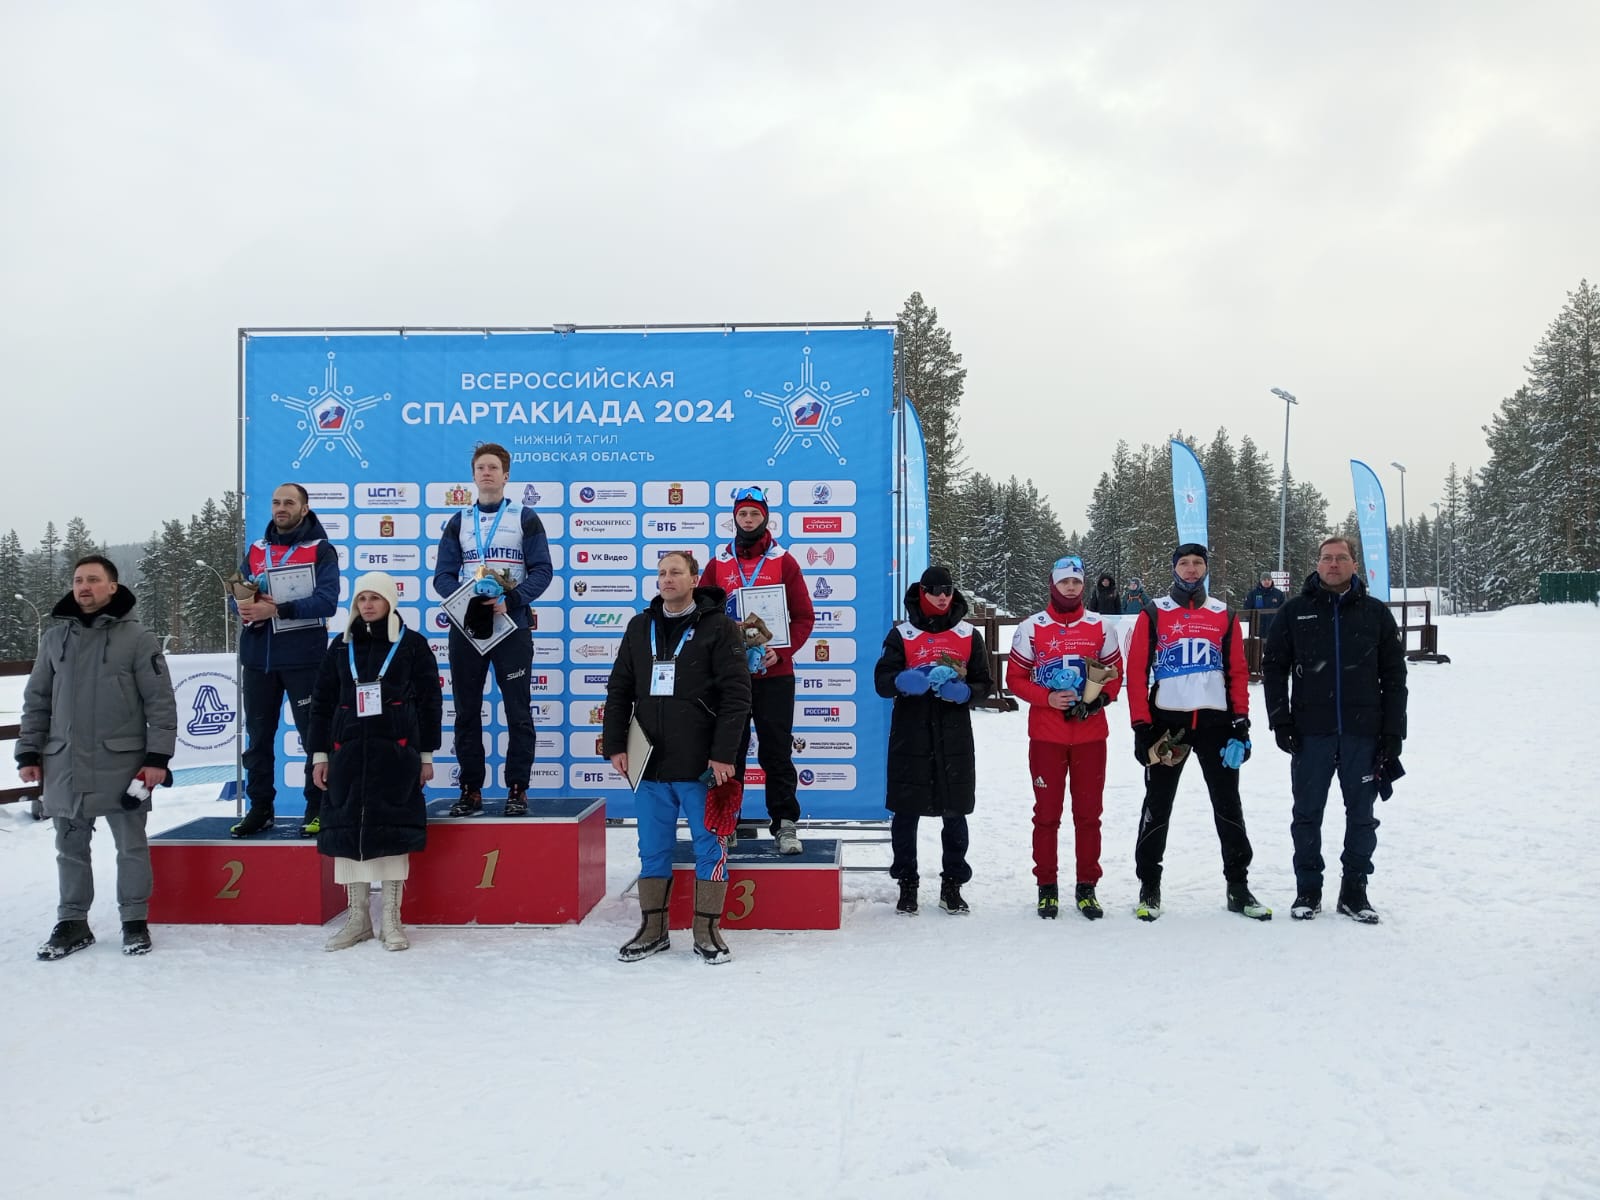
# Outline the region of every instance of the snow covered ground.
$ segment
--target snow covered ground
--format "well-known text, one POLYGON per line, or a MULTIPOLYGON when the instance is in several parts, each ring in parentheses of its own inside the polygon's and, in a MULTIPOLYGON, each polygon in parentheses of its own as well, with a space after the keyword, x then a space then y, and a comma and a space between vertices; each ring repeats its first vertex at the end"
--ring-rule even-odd
MULTIPOLYGON (((1243 776, 1258 893, 1279 915, 1262 925, 1226 913, 1216 843, 1197 770, 1183 783, 1170 840, 1162 920, 1136 923, 1131 856, 1141 789, 1120 707, 1105 815, 1106 921, 1035 919, 1029 857, 1030 815, 1022 715, 979 714, 982 789, 973 823, 972 917, 896 917, 886 874, 848 875, 845 927, 835 934, 730 933, 736 961, 720 971, 695 963, 681 934, 671 954, 626 967, 611 957, 636 926, 631 829, 610 834, 609 895, 581 926, 552 929, 414 929, 411 952, 322 952, 323 930, 157 926, 151 957, 118 954, 109 836, 98 837, 97 947, 56 964, 32 961, 55 916, 50 829, 0 809, 0 1077, 6 1102, 0 1142, 0 1191, 9 1196, 374 1196, 949 1197, 1600 1197, 1600 979, 1592 833, 1600 610, 1569 606, 1445 620, 1440 644, 1454 664, 1413 666, 1408 776, 1385 807, 1372 897, 1385 923, 1366 929, 1334 915, 1292 925, 1287 763, 1263 733, 1243 776)), ((155 828, 220 811, 210 785, 163 797, 155 828)), ((923 832, 924 879, 937 875, 936 822, 923 832)), ((1324 837, 1335 862, 1340 831, 1335 799, 1324 837)), ((846 861, 887 862, 886 847, 868 847, 846 861)))

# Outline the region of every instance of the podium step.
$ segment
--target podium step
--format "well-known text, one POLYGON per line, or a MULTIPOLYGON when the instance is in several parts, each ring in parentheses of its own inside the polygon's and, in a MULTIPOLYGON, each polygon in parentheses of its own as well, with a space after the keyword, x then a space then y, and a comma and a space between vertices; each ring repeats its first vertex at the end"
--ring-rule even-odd
MULTIPOLYGON (((791 856, 779 855, 772 839, 741 840, 728 855, 728 887, 722 924, 725 929, 839 929, 842 921, 842 843, 837 839, 805 837, 802 833, 803 853, 791 856)), ((669 919, 671 929, 688 928, 692 922, 695 861, 692 843, 680 840, 675 847, 669 919)))

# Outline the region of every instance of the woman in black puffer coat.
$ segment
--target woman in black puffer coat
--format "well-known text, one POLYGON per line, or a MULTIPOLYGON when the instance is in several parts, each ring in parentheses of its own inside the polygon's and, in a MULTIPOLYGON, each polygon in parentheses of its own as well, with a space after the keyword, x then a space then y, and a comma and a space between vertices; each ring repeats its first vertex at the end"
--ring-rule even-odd
POLYGON ((350 907, 346 923, 325 946, 330 950, 344 949, 374 936, 369 905, 372 883, 381 883, 384 897, 382 940, 386 950, 403 950, 409 946, 400 918, 403 884, 409 873, 409 854, 426 846, 426 816, 423 786, 433 775, 432 757, 441 740, 442 698, 436 662, 425 638, 404 626, 396 610, 397 591, 392 577, 378 571, 361 576, 355 583, 353 609, 345 634, 333 641, 321 666, 311 701, 311 718, 306 747, 317 786, 327 788, 317 849, 335 859, 335 881, 346 886, 350 907))

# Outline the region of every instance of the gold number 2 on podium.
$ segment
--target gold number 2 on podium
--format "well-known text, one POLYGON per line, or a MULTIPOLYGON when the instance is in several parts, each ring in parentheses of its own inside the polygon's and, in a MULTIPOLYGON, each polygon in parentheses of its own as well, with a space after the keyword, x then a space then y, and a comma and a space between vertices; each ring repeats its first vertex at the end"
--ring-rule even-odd
POLYGON ((486 889, 491 889, 495 886, 494 879, 501 850, 496 849, 485 854, 485 865, 481 880, 476 886, 475 890, 486 889))
POLYGON ((245 868, 242 862, 238 860, 230 860, 223 864, 223 869, 229 872, 229 878, 216 895, 216 899, 230 900, 239 898, 240 894, 238 885, 244 873, 245 868))

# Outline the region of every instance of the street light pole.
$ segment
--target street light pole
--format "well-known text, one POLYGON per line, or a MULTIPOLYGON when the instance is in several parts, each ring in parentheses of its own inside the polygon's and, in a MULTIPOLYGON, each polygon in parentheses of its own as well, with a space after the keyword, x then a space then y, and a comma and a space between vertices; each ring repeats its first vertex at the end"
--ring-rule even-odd
POLYGON ((19 592, 14 594, 14 599, 26 604, 33 613, 36 620, 36 644, 42 641, 42 613, 36 605, 19 592))
POLYGON ((1407 527, 1405 489, 1406 467, 1397 461, 1392 461, 1391 466, 1398 470, 1401 476, 1402 532, 1402 598, 1407 600, 1407 527))
POLYGON ((229 602, 229 590, 227 582, 221 574, 202 559, 198 558, 194 560, 195 565, 207 569, 218 581, 222 588, 224 647, 224 653, 230 652, 230 642, 231 608, 229 602))
POLYGON ((1287 476, 1287 460, 1289 441, 1289 425, 1291 408, 1298 403, 1297 397, 1283 389, 1274 387, 1270 389, 1272 393, 1285 401, 1285 428, 1280 491, 1280 533, 1277 568, 1280 575, 1284 570, 1285 560, 1287 476))

